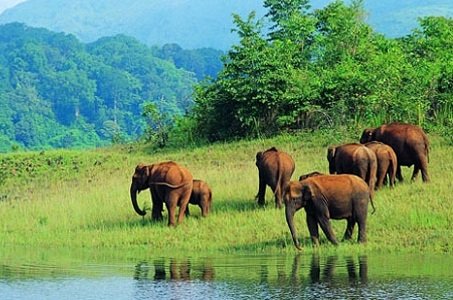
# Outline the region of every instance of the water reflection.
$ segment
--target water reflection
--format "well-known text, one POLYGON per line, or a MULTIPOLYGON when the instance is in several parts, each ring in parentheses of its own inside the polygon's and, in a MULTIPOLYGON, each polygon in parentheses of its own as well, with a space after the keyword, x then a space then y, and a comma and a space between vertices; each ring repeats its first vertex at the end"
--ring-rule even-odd
POLYGON ((215 274, 213 266, 209 263, 202 263, 192 268, 191 260, 187 258, 180 260, 174 258, 168 259, 168 273, 166 270, 166 261, 163 257, 152 261, 152 268, 148 261, 142 261, 136 264, 133 279, 137 281, 156 280, 156 281, 169 279, 174 280, 188 281, 198 279, 205 281, 213 281, 215 274), (150 271, 154 268, 154 274, 150 277, 150 271), (167 274, 169 275, 167 279, 167 274))
POLYGON ((310 275, 311 283, 317 283, 324 282, 330 285, 335 285, 337 280, 335 280, 335 270, 340 264, 346 268, 349 283, 354 286, 359 285, 365 285, 368 280, 368 273, 367 256, 358 256, 358 265, 354 260, 352 256, 345 256, 345 265, 338 263, 338 256, 329 256, 322 271, 322 277, 321 274, 321 268, 320 259, 319 255, 314 254, 312 257, 310 271, 310 275), (357 275, 357 266, 359 270, 357 275))
POLYGON ((327 256, 316 253, 312 255, 301 254, 291 255, 232 255, 220 257, 150 257, 132 261, 112 263, 107 261, 100 263, 87 262, 82 264, 76 260, 71 264, 58 265, 49 262, 38 264, 25 263, 19 264, 0 263, 0 294, 3 299, 138 299, 240 299, 244 298, 273 299, 292 299, 297 298, 320 299, 356 299, 360 298, 373 299, 391 298, 444 299, 452 296, 453 277, 444 266, 453 263, 450 257, 442 256, 431 258, 420 256, 409 257, 365 255, 333 255, 327 256))

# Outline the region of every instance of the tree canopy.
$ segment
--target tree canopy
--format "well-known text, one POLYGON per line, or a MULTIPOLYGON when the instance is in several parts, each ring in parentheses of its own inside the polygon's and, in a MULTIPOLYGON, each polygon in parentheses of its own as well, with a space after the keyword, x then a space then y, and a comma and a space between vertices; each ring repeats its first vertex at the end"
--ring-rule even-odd
POLYGON ((283 130, 310 128, 344 124, 359 124, 376 125, 383 122, 402 121, 423 125, 436 123, 453 128, 453 88, 452 84, 453 20, 445 17, 425 17, 420 20, 420 28, 402 38, 388 38, 375 32, 365 21, 365 12, 362 0, 352 0, 350 4, 337 0, 320 9, 312 10, 308 0, 287 0, 283 1, 265 0, 264 4, 268 11, 265 17, 258 20, 253 12, 245 19, 235 15, 234 20, 240 41, 229 50, 224 60, 224 68, 215 79, 201 84, 196 88, 195 105, 192 116, 196 121, 202 135, 213 140, 278 133, 283 130))
MULTIPOLYGON (((148 47, 133 38, 122 35, 103 38, 89 44, 80 43, 74 36, 30 27, 16 22, 0 26, 0 151, 9 151, 13 146, 29 149, 40 149, 60 147, 86 147, 103 145, 113 140, 135 140, 148 128, 146 122, 142 117, 143 106, 153 102, 160 111, 173 115, 183 115, 193 105, 192 96, 193 86, 196 80, 195 72, 200 78, 216 72, 207 68, 208 64, 218 68, 219 63, 214 64, 213 49, 197 49, 188 53, 181 50, 173 55, 180 61, 190 61, 190 57, 197 57, 192 62, 194 67, 189 71, 175 65, 171 55, 163 52, 168 46, 161 49, 148 47)), ((220 62, 220 52, 214 51, 218 62, 220 62)))

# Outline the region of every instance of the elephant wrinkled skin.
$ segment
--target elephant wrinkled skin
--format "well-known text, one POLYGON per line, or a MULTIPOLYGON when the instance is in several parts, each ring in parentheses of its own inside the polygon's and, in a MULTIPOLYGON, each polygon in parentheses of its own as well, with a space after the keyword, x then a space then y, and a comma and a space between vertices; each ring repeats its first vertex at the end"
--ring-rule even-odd
POLYGON ((387 175, 388 175, 390 187, 394 187, 395 183, 396 174, 397 168, 397 159, 396 154, 393 149, 389 146, 380 142, 375 141, 366 143, 365 142, 365 146, 374 151, 377 159, 377 172, 376 189, 382 188, 387 175))
POLYGON ((375 154, 373 151, 361 144, 355 143, 351 143, 338 146, 332 146, 328 148, 327 155, 327 159, 329 163, 329 174, 353 174, 358 176, 364 180, 368 185, 372 193, 374 191, 377 169, 377 159, 375 154))
POLYGON ((312 241, 314 245, 319 245, 319 240, 318 223, 329 241, 335 245, 339 244, 338 243, 330 223, 330 219, 347 219, 347 226, 344 236, 344 240, 348 240, 352 237, 353 229, 357 222, 359 228, 358 237, 358 242, 362 243, 366 242, 366 224, 368 208, 368 202, 370 201, 373 208, 372 196, 366 183, 356 175, 343 174, 341 175, 319 175, 307 178, 301 181, 292 181, 286 186, 284 195, 286 220, 290 230, 295 247, 300 250, 301 246, 298 240, 294 220, 295 212, 304 207, 306 212, 306 220, 312 241))
POLYGON ((398 160, 397 173, 396 177, 401 181, 403 180, 401 172, 401 166, 410 166, 414 165, 412 180, 415 180, 420 170, 422 174, 422 178, 424 182, 429 182, 428 168, 429 152, 429 143, 427 135, 420 126, 395 122, 396 123, 385 124, 375 128, 369 128, 364 130, 359 142, 363 144, 372 141, 378 141, 389 145, 395 151, 398 160))
POLYGON ((136 166, 132 179, 130 190, 130 195, 133 206, 137 214, 144 216, 146 211, 140 209, 137 203, 137 193, 141 191, 149 188, 151 193, 152 203, 152 219, 161 221, 162 217, 163 203, 165 203, 168 213, 168 226, 176 226, 175 212, 179 205, 178 223, 182 222, 191 195, 193 183, 193 178, 190 172, 185 168, 180 166, 174 162, 170 161, 149 165, 140 164, 136 166))
POLYGON ((259 189, 256 197, 258 200, 258 204, 264 206, 265 202, 265 197, 266 185, 269 185, 274 193, 275 197, 275 203, 276 207, 281 208, 282 204, 283 191, 284 187, 290 180, 295 168, 295 164, 293 158, 288 154, 282 151, 277 150, 275 146, 263 152, 258 152, 256 155, 256 163, 259 173, 259 189))

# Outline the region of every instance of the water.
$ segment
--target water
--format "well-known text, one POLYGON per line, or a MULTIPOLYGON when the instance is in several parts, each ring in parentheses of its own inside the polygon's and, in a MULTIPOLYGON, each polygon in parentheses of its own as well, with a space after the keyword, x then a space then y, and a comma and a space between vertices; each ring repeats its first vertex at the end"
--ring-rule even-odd
POLYGON ((77 259, 67 258, 63 261, 53 262, 51 258, 44 259, 39 263, 22 263, 17 259, 10 263, 3 262, 0 266, 0 299, 7 299, 453 299, 453 259, 448 255, 427 256, 419 255, 350 255, 296 254, 292 255, 234 255, 210 257, 157 257, 141 258, 135 262, 133 258, 117 259, 110 263, 103 260, 99 262, 94 259, 77 259))

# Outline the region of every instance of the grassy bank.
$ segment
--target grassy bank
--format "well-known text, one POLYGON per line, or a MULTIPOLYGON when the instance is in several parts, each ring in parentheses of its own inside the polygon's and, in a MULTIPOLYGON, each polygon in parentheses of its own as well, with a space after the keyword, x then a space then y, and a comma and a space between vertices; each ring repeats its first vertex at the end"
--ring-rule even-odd
MULTIPOLYGON (((131 147, 114 148, 91 151, 56 151, 41 153, 10 154, 1 156, 0 191, 0 248, 22 247, 45 248, 78 248, 134 251, 144 249, 148 252, 161 254, 254 252, 258 253, 295 252, 284 215, 284 210, 275 210, 270 188, 267 193, 267 207, 263 209, 257 206, 254 199, 258 186, 258 178, 254 160, 257 151, 275 146, 291 154, 296 162, 295 179, 301 174, 316 170, 327 173, 326 146, 333 143, 353 141, 358 132, 348 137, 341 133, 329 132, 318 132, 281 136, 270 139, 218 144, 192 149, 153 152, 131 147), (213 212, 206 218, 201 218, 199 208, 191 205, 191 216, 176 228, 168 228, 164 211, 165 222, 151 222, 149 214, 142 218, 134 213, 129 197, 130 179, 136 164, 140 162, 152 163, 164 160, 174 160, 189 168, 195 177, 207 181, 213 189, 213 212)), ((453 253, 453 198, 451 194, 453 190, 453 147, 443 138, 432 135, 429 170, 432 180, 430 184, 421 184, 421 178, 413 183, 409 180, 412 169, 403 168, 403 174, 407 180, 392 190, 386 187, 375 195, 376 213, 368 218, 368 245, 358 245, 354 242, 341 243, 336 249, 321 234, 321 252, 361 252, 365 251, 453 253)), ((307 253, 312 251, 305 222, 305 211, 300 211, 295 218, 300 239, 307 253)), ((341 238, 346 225, 346 221, 332 221, 337 237, 341 238)), ((149 191, 143 191, 138 198, 140 206, 150 208, 149 191)))

